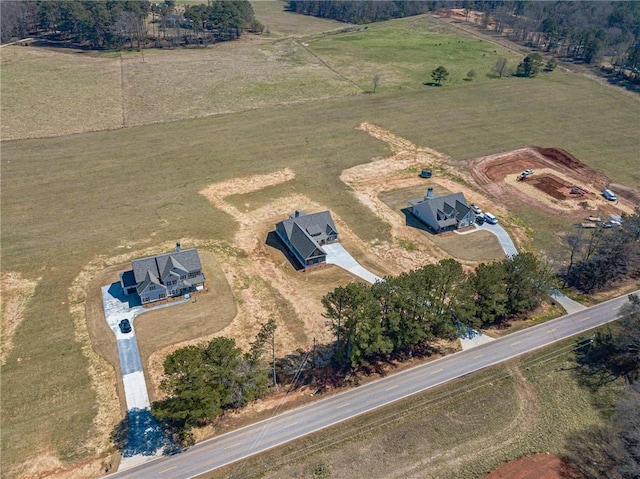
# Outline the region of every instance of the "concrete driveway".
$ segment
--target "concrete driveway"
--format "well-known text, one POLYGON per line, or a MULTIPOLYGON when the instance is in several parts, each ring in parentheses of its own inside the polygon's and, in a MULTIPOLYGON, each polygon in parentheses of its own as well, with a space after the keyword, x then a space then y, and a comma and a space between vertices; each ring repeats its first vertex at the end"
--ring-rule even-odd
POLYGON ((334 264, 346 270, 372 284, 383 280, 382 278, 372 273, 360 265, 341 244, 337 243, 322 246, 323 250, 327 253, 326 260, 327 264, 334 264))
POLYGON ((580 303, 568 297, 556 288, 552 288, 551 296, 553 300, 554 300, 564 308, 567 314, 578 312, 582 310, 586 309, 586 307, 580 303))
POLYGON ((188 298, 151 308, 143 308, 140 304, 138 298, 125 296, 119 282, 102 287, 103 307, 107 323, 116 337, 121 372, 123 380, 129 427, 127 441, 120 464, 119 470, 123 470, 154 458, 165 450, 175 447, 170 440, 156 422, 150 412, 150 403, 135 331, 134 321, 137 316, 145 312, 187 302, 188 298), (131 333, 121 333, 119 326, 120 320, 129 319, 132 329, 131 333))

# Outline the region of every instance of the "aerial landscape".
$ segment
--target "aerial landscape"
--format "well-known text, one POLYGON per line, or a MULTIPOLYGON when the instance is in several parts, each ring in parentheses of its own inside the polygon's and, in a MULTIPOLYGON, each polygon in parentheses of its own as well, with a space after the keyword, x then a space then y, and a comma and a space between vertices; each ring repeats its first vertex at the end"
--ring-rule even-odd
POLYGON ((640 477, 640 139, 640 2, 614 2, 163 1, 24 1, 2 1, 0 168, 2 300, 0 476, 8 478, 402 478, 575 479, 640 477))

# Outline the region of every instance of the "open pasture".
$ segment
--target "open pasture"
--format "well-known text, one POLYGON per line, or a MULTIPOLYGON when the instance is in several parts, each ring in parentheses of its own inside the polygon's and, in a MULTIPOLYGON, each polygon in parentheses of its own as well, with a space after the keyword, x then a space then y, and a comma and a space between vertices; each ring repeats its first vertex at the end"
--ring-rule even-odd
MULTIPOLYGON (((339 179, 344 170, 392 154, 390 146, 357 129, 362 122, 372 122, 418 145, 431 147, 451 157, 456 168, 467 168, 464 160, 529 144, 561 147, 621 184, 640 186, 637 152, 640 146, 635 130, 640 105, 635 98, 577 75, 559 72, 531 80, 512 78, 453 83, 441 88, 419 86, 356 96, 341 76, 329 71, 299 44, 287 39, 282 46, 255 40, 228 46, 227 60, 246 75, 241 58, 268 58, 280 73, 303 61, 298 78, 309 80, 294 104, 287 104, 287 88, 259 86, 273 102, 251 111, 225 105, 233 113, 174 122, 171 105, 187 117, 208 114, 218 93, 207 93, 218 74, 214 68, 200 79, 179 70, 179 51, 145 52, 145 64, 137 52, 125 55, 122 63, 129 66, 131 89, 117 90, 120 58, 90 56, 87 77, 102 79, 75 103, 61 99, 57 89, 71 89, 73 76, 61 67, 76 56, 55 52, 60 86, 31 83, 27 77, 53 61, 50 56, 27 66, 5 65, 7 52, 26 46, 2 49, 3 138, 58 134, 117 126, 122 117, 119 92, 145 88, 138 82, 164 75, 161 88, 147 98, 159 103, 155 106, 129 98, 130 112, 125 117, 151 122, 150 108, 160 113, 151 125, 49 138, 3 142, 1 187, 2 213, 2 268, 38 284, 23 310, 24 319, 14 336, 14 348, 3 368, 2 450, 3 468, 18 476, 36 475, 24 466, 26 460, 37 470, 64 469, 65 463, 106 456, 104 440, 111 424, 102 417, 102 397, 89 373, 93 348, 86 333, 85 296, 90 279, 109 265, 108 258, 166 243, 212 241, 212 252, 242 259, 244 253, 234 246, 234 237, 241 226, 227 213, 215 208, 199 193, 211 184, 237 177, 269 173, 286 167, 295 172, 295 180, 268 191, 230 199, 238 208, 257 209, 262 201, 288 194, 299 194, 336 212, 362 242, 373 245, 391 241, 391 227, 355 199, 352 190, 339 179), (152 68, 164 54, 175 62, 172 68, 149 75, 144 68, 152 68), (94 108, 111 118, 104 126, 91 123, 94 108), (289 44, 296 48, 288 60, 272 52, 289 44), (38 106, 56 114, 42 113, 29 120, 29 110, 38 106), (196 98, 206 102, 200 113, 192 108, 196 98), (29 95, 19 95, 19 82, 29 85, 29 95), (308 101, 326 95, 326 84, 336 98, 308 101), (181 88, 194 94, 178 93, 181 88)), ((540 245, 565 224, 506 204, 507 209, 533 230, 533 244, 540 245)), ((208 62, 197 60, 199 50, 182 52, 202 69, 208 62)), ((224 93, 252 104, 258 101, 240 91, 224 93)), ((340 35, 327 36, 320 42, 343 42, 340 35)), ((383 24, 364 33, 385 32, 383 24)), ((202 50, 205 59, 216 49, 202 50)), ((361 80, 366 83, 371 74, 364 72, 361 80)), ((402 21, 388 22, 395 29, 402 21)), ((276 73, 273 82, 283 81, 276 73)))
POLYGON ((424 84, 432 82, 431 72, 439 66, 444 66, 451 75, 444 85, 462 83, 466 81, 483 82, 493 79, 492 69, 498 58, 507 58, 509 66, 515 70, 517 63, 522 59, 521 55, 486 40, 461 35, 457 29, 428 15, 422 15, 417 17, 394 20, 363 26, 357 31, 337 36, 331 35, 316 35, 304 40, 311 50, 333 68, 357 84, 365 91, 372 91, 372 80, 375 75, 380 75, 378 91, 389 91, 424 88, 424 84), (472 69, 477 75, 471 80, 467 75, 472 69))

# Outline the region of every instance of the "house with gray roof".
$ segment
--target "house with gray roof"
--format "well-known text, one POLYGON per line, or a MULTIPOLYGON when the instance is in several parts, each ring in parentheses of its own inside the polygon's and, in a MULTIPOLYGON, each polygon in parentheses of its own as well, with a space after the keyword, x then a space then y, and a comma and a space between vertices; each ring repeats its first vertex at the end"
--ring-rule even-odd
POLYGON ((120 283, 126 295, 138 294, 143 304, 178 296, 204 288, 205 277, 202 271, 202 267, 198 253, 195 248, 182 250, 178 242, 176 252, 138 259, 132 261, 132 270, 123 272, 120 276, 120 283))
POLYGON ((456 193, 448 195, 440 196, 433 195, 433 189, 429 188, 424 198, 409 201, 410 212, 436 233, 453 230, 469 226, 473 224, 475 220, 475 215, 471 210, 462 193, 456 193))
POLYGON ((338 233, 329 211, 307 214, 297 211, 287 219, 277 223, 275 232, 300 264, 305 269, 326 263, 326 254, 321 245, 329 244, 337 241, 338 233))

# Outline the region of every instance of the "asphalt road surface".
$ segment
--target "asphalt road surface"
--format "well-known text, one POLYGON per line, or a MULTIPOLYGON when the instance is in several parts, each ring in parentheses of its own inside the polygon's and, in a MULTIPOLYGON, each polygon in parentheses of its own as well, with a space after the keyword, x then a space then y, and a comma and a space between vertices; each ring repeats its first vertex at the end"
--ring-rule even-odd
POLYGON ((460 377, 570 337, 619 318, 619 309, 627 300, 627 295, 609 301, 509 335, 466 351, 460 352, 330 397, 198 444, 178 455, 163 457, 109 476, 113 478, 185 479, 193 477, 264 451, 369 411, 460 377))

